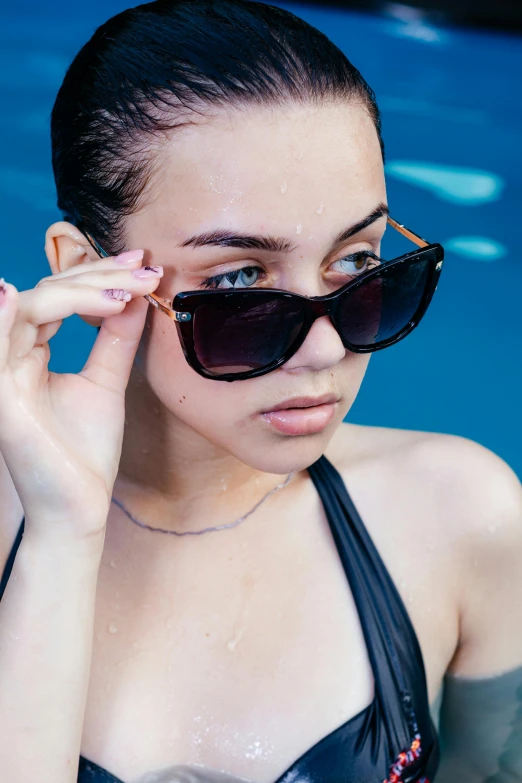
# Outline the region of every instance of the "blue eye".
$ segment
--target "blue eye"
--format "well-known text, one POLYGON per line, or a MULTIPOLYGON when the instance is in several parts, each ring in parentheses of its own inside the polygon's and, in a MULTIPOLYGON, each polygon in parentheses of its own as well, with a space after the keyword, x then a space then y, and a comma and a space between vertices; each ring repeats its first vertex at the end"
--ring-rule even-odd
POLYGON ((201 287, 206 288, 219 289, 247 288, 258 282, 262 268, 253 266, 248 266, 240 269, 211 277, 203 281, 201 287))
POLYGON ((370 251, 360 251, 351 255, 350 255, 336 261, 334 265, 338 264, 342 265, 340 271, 345 274, 352 276, 357 276, 367 271, 371 268, 378 265, 379 263, 371 264, 371 260, 378 262, 382 261, 379 257, 370 251))

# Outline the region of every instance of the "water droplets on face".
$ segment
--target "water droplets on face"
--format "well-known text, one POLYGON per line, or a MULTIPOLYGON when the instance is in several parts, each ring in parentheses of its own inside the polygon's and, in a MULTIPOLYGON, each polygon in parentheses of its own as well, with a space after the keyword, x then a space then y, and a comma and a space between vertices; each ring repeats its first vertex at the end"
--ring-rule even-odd
POLYGON ((282 194, 286 194, 288 187, 288 185, 286 181, 283 181, 280 186, 280 190, 282 194))
POLYGON ((234 652, 237 645, 243 636, 245 631, 244 627, 237 630, 233 637, 227 642, 227 648, 230 652, 234 652))
POLYGON ((319 215, 323 214, 324 210, 324 205, 322 202, 320 206, 316 211, 316 213, 319 215))

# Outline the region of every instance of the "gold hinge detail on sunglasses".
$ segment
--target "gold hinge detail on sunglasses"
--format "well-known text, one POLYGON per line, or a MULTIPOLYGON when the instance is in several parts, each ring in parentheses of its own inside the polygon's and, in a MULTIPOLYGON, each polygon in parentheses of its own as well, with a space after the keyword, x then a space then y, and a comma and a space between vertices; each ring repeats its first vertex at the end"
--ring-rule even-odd
POLYGON ((191 313, 174 311, 170 300, 161 298, 154 294, 148 294, 144 296, 153 306, 167 314, 172 319, 178 322, 186 322, 191 320, 192 316, 191 313))

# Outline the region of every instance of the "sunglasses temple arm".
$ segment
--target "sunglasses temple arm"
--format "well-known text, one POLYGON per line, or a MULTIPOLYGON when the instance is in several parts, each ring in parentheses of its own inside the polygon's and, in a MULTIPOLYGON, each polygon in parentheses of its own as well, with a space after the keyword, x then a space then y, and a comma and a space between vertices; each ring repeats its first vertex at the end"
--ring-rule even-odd
POLYGON ((413 232, 405 227, 404 225, 399 223, 389 216, 388 215, 387 220, 388 224, 390 225, 400 233, 418 246, 421 247, 425 247, 429 246, 429 243, 418 235, 413 232))
POLYGON ((168 300, 164 300, 152 293, 153 294, 144 295, 144 298, 148 300, 153 306, 159 309, 170 317, 171 319, 176 321, 181 319, 176 317, 177 313, 171 307, 168 302, 168 300))

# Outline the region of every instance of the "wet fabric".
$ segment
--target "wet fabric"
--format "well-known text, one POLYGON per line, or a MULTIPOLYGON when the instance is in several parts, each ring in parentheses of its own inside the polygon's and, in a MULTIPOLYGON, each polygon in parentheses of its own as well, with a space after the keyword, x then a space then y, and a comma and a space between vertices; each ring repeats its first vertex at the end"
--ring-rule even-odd
MULTIPOLYGON (((375 683, 373 700, 366 708, 322 739, 300 757, 274 783, 433 783, 439 762, 439 747, 436 729, 430 713, 424 665, 419 643, 404 604, 348 493, 340 474, 324 455, 307 470, 323 504, 330 528, 356 604, 367 648, 375 683)), ((82 757, 80 761, 78 783, 124 783, 111 773, 82 757)), ((22 533, 21 528, 9 562, 10 571, 22 533)), ((171 780, 162 778, 170 783, 177 783, 173 767, 171 780)), ((4 587, 9 574, 7 566, 3 581, 4 587)))

